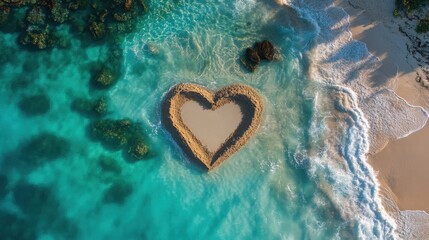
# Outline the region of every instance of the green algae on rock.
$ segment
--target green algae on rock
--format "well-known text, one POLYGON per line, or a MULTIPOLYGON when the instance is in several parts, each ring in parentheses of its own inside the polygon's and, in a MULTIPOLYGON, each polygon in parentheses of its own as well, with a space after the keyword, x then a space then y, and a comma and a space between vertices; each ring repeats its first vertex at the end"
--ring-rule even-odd
POLYGON ((71 108, 72 110, 82 114, 83 115, 90 117, 101 117, 106 115, 108 111, 108 103, 106 98, 105 97, 101 97, 94 100, 83 98, 77 98, 73 100, 71 104, 71 108))
POLYGON ((100 89, 104 88, 108 88, 114 85, 118 80, 118 78, 114 72, 110 68, 104 67, 92 78, 92 82, 93 86, 100 89))
POLYGON ((128 154, 131 159, 129 160, 138 160, 144 158, 147 154, 149 150, 148 146, 147 146, 142 137, 138 135, 132 139, 131 140, 128 146, 128 154))
POLYGON ((57 46, 57 41, 51 41, 56 34, 63 25, 71 27, 77 37, 84 38, 88 36, 94 40, 99 40, 103 39, 110 40, 107 36, 112 37, 118 37, 120 34, 132 32, 135 28, 137 22, 137 18, 142 15, 148 10, 144 0, 135 1, 125 0, 111 0, 105 1, 93 0, 87 1, 54 0, 50 1, 0 1, 0 30, 11 32, 21 32, 20 43, 35 49, 45 49, 57 46))
POLYGON ((132 126, 132 121, 128 119, 118 120, 105 119, 93 122, 90 126, 91 135, 96 139, 100 141, 104 144, 110 147, 117 149, 121 148, 127 144, 130 134, 132 126))
POLYGON ((108 147, 116 150, 123 149, 128 152, 126 153, 130 156, 135 160, 139 160, 144 158, 148 152, 148 147, 144 140, 143 133, 143 129, 137 124, 128 119, 117 120, 107 119, 103 119, 96 121, 92 122, 89 127, 90 134, 94 139, 99 141, 108 147))

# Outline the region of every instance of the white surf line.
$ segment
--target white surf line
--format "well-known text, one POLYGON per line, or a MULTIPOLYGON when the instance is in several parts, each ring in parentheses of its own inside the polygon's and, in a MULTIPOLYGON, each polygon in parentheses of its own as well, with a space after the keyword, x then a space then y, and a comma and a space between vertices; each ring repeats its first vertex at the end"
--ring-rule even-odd
MULTIPOLYGON (((395 65, 397 70, 396 71, 395 77, 393 79, 393 85, 392 83, 394 89, 388 88, 385 89, 392 92, 393 92, 396 97, 401 100, 408 106, 414 108, 420 108, 421 111, 426 115, 426 119, 423 125, 416 129, 407 133, 405 135, 397 137, 397 139, 399 139, 407 137, 412 134, 420 130, 426 125, 428 120, 429 120, 429 113, 421 106, 416 106, 411 104, 403 98, 396 93, 396 91, 398 87, 398 83, 399 79, 398 80, 399 72, 399 67, 396 63, 395 65)), ((353 38, 353 35, 350 29, 351 24, 350 20, 350 16, 344 8, 335 5, 335 4, 331 4, 335 7, 339 8, 346 14, 347 18, 347 32, 349 36, 349 40, 353 41, 357 41, 362 43, 364 44, 367 51, 371 56, 376 58, 376 59, 379 63, 383 64, 383 61, 376 55, 369 51, 368 46, 364 41, 357 40, 353 38)), ((425 101, 426 104, 429 108, 429 104, 425 101)), ((377 71, 378 69, 374 70, 377 71)), ((350 2, 349 3, 351 6, 350 2)))
POLYGON ((402 136, 399 136, 398 139, 404 138, 407 137, 412 134, 420 130, 427 124, 429 117, 429 113, 421 106, 414 105, 410 104, 410 103, 400 96, 393 90, 389 88, 386 88, 386 90, 392 92, 397 98, 401 100, 408 106, 414 108, 418 108, 423 112, 426 117, 426 119, 422 125, 418 128, 402 136))
POLYGON ((350 99, 351 103, 351 109, 344 109, 354 120, 358 128, 363 131, 363 138, 361 144, 363 148, 363 152, 359 154, 358 158, 352 159, 345 159, 348 161, 349 169, 352 170, 350 164, 354 164, 352 160, 356 160, 355 164, 361 168, 358 170, 354 170, 351 172, 357 176, 362 182, 370 184, 374 184, 374 189, 376 192, 374 198, 375 206, 370 206, 370 209, 374 212, 380 212, 382 216, 382 219, 392 226, 394 230, 391 234, 393 234, 389 237, 397 238, 396 232, 397 226, 395 219, 387 212, 382 203, 382 198, 380 189, 382 185, 378 180, 375 172, 372 166, 368 163, 368 159, 367 154, 370 146, 369 139, 370 124, 366 116, 362 110, 359 106, 359 98, 357 93, 350 88, 346 86, 340 85, 331 85, 330 88, 343 93, 347 95, 350 99), (368 179, 362 178, 359 171, 363 171, 364 175, 368 176, 370 181, 368 183, 368 179))
MULTIPOLYGON (((426 115, 426 119, 423 125, 416 129, 402 136, 398 136, 397 139, 399 139, 407 137, 412 134, 420 130, 426 125, 428 120, 429 120, 429 113, 421 106, 416 106, 411 104, 395 92, 398 88, 398 84, 399 78, 398 80, 399 72, 399 67, 396 63, 395 65, 397 70, 396 71, 395 77, 393 79, 393 87, 396 88, 396 89, 386 88, 388 87, 384 88, 389 91, 393 92, 396 97, 401 100, 408 106, 414 108, 420 108, 421 111, 426 115)), ((353 38, 353 35, 350 29, 351 24, 350 20, 350 16, 344 8, 337 6, 334 4, 332 4, 334 7, 339 8, 346 14, 347 18, 347 32, 349 37, 348 41, 357 41, 363 43, 366 49, 366 51, 380 63, 383 64, 383 61, 377 56, 370 51, 369 52, 368 45, 363 41, 357 40, 353 38)), ((429 104, 425 102, 429 108, 429 104)), ((379 69, 375 69, 376 72, 379 69)), ((379 90, 382 91, 383 89, 379 90)))

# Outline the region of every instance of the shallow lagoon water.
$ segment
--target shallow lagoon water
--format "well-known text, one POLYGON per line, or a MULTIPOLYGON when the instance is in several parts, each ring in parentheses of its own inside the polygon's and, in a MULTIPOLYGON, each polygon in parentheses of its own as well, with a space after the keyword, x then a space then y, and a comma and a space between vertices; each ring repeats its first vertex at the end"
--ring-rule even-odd
MULTIPOLYGON (((312 22, 291 9, 266 1, 165 1, 149 1, 149 13, 141 19, 138 30, 123 41, 125 73, 120 80, 107 94, 111 108, 108 117, 115 118, 128 118, 140 122, 145 130, 151 151, 151 157, 135 163, 126 162, 121 151, 112 151, 91 140, 87 133, 88 119, 70 110, 71 98, 78 96, 93 96, 101 93, 89 88, 89 63, 105 57, 106 47, 83 47, 79 41, 73 41, 71 49, 37 53, 20 50, 14 43, 14 36, 2 34, 3 42, 13 46, 10 58, 2 67, 1 100, 2 113, 0 123, 3 127, 1 135, 2 171, 9 178, 8 193, 1 203, 2 209, 25 219, 26 215, 15 204, 12 189, 21 180, 51 189, 57 205, 45 209, 59 215, 56 219, 66 219, 66 224, 54 224, 37 228, 40 239, 68 239, 70 235, 77 239, 337 239, 361 237, 383 238, 392 236, 392 227, 377 204, 371 199, 376 193, 372 187, 365 188, 366 182, 340 164, 321 165, 320 161, 338 161, 323 154, 331 145, 322 140, 329 135, 321 102, 338 89, 310 80, 308 72, 310 53, 319 30, 312 22), (266 107, 263 122, 256 134, 243 148, 213 172, 208 173, 188 160, 160 123, 160 102, 170 87, 181 82, 192 82, 205 86, 213 91, 229 84, 244 83, 257 89, 264 98, 266 107), (18 146, 38 133, 50 131, 69 140, 70 152, 63 158, 34 167, 22 166, 18 146), (279 50, 280 60, 261 64, 255 73, 249 73, 241 65, 239 59, 245 48, 262 39, 270 39, 279 50), (51 110, 46 114, 30 118, 24 115, 16 107, 20 97, 35 92, 44 92, 51 98, 51 110), (112 183, 123 180, 132 186, 132 192, 121 205, 103 201, 103 195, 112 183), (105 172, 96 164, 100 154, 116 158, 122 170, 120 174, 114 175, 105 172), (28 86, 12 90, 11 83, 17 79, 27 79, 28 86), (341 184, 335 178, 338 174, 347 176, 341 184), (338 191, 344 199, 336 199, 338 191), (362 190, 356 191, 355 186, 362 186, 362 190), (354 192, 359 192, 359 198, 355 198, 354 192)), ((359 155, 360 141, 356 140, 352 145, 357 149, 335 150, 348 161, 362 161, 357 157, 349 157, 350 152, 359 155)), ((347 122, 350 126, 338 134, 354 135, 354 123, 347 122)), ((345 137, 338 136, 328 142, 342 141, 345 137)), ((37 221, 48 221, 49 216, 42 215, 37 221)))

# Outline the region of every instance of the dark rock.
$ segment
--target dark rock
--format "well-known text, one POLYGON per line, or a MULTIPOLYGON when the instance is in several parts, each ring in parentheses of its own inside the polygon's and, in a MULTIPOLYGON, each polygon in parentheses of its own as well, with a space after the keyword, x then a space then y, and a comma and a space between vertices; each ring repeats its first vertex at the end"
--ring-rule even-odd
POLYGON ((35 6, 31 8, 30 8, 27 13, 26 19, 29 24, 38 25, 43 25, 45 24, 46 16, 43 10, 40 6, 35 6))
POLYGON ((38 165, 46 161, 51 161, 63 157, 68 154, 70 147, 69 142, 65 139, 61 137, 56 136, 50 133, 42 133, 33 137, 26 143, 25 143, 21 149, 21 153, 24 159, 29 163, 38 165))
POLYGON ((243 57, 240 60, 241 62, 244 66, 246 68, 250 71, 253 72, 255 71, 258 65, 259 64, 256 64, 248 60, 247 58, 243 57))
POLYGON ((108 68, 104 67, 92 78, 93 84, 95 87, 100 88, 107 88, 112 86, 116 83, 118 79, 113 72, 113 71, 108 68))
POLYGON ((128 141, 132 127, 132 123, 129 119, 118 120, 114 120, 104 119, 97 121, 93 122, 90 126, 91 135, 96 139, 100 141, 104 144, 115 149, 123 148, 128 142, 128 141))
POLYGON ((141 137, 134 137, 136 138, 132 139, 128 147, 128 153, 132 160, 140 160, 144 158, 148 153, 149 150, 148 147, 144 141, 141 137))
POLYGON ((12 80, 10 84, 10 86, 11 90, 15 92, 19 90, 29 88, 27 87, 31 86, 31 82, 29 80, 20 78, 15 78, 17 79, 12 80))
POLYGON ((22 5, 24 2, 24 0, 4 0, 0 1, 0 2, 9 6, 14 6, 16 7, 22 5))
POLYGON ((71 105, 71 109, 89 117, 101 117, 106 115, 108 111, 108 106, 106 98, 102 97, 95 100, 93 100, 82 98, 78 98, 74 100, 73 101, 71 105))
POLYGON ((117 150, 123 148, 125 154, 133 161, 143 159, 147 154, 149 150, 144 140, 143 131, 139 125, 130 121, 131 120, 126 119, 118 120, 104 119, 93 122, 89 127, 90 133, 93 138, 101 142, 108 147, 117 150))
POLYGON ((102 170, 106 172, 110 172, 116 174, 120 174, 122 170, 121 167, 115 159, 104 155, 102 155, 99 157, 98 164, 102 170))
MULTIPOLYGON (((77 227, 62 213, 64 212, 54 194, 51 188, 22 181, 17 183, 13 190, 13 198, 15 203, 21 210, 29 224, 21 229, 23 235, 29 233, 33 232, 37 234, 44 233, 48 233, 53 236, 54 239, 76 239, 77 227)), ((28 239, 26 238, 11 238, 14 239, 28 239)), ((30 239, 39 239, 36 237, 31 237, 30 239)))
POLYGON ((11 9, 12 8, 8 7, 2 6, 4 7, 0 7, 0 26, 4 26, 8 24, 9 17, 11 10, 11 9))
POLYGON ((130 183, 123 181, 116 181, 105 191, 103 201, 106 203, 123 204, 128 196, 132 194, 133 190, 132 186, 130 183))
POLYGON ((93 38, 97 40, 103 39, 105 37, 106 33, 106 28, 104 23, 102 22, 97 22, 95 21, 90 24, 89 29, 91 33, 93 38))
POLYGON ((263 40, 265 41, 255 43, 253 48, 248 48, 246 49, 244 57, 240 59, 242 63, 249 71, 254 72, 262 59, 263 60, 271 61, 275 59, 276 51, 272 43, 266 40, 263 40))
POLYGON ((100 116, 106 115, 108 110, 107 100, 104 98, 100 98, 96 100, 93 106, 93 111, 100 116))
POLYGON ((146 0, 139 0, 140 5, 142 8, 145 13, 148 9, 147 5, 146 4, 146 0))
POLYGON ((21 36, 19 42, 24 46, 31 47, 29 48, 41 50, 51 48, 56 44, 56 38, 49 32, 48 28, 42 29, 35 27, 30 27, 32 28, 28 28, 24 35, 21 36))
POLYGON ((255 43, 255 49, 262 60, 263 59, 270 61, 274 60, 275 52, 276 52, 274 47, 272 43, 266 40, 263 40, 265 41, 255 43))
POLYGON ((47 208, 56 207, 51 205, 55 202, 51 192, 49 188, 41 186, 31 184, 24 182, 18 182, 13 191, 13 195, 15 203, 17 204, 23 213, 31 217, 36 218, 40 217, 44 212, 47 208))
POLYGON ((260 63, 260 58, 257 51, 251 48, 247 48, 246 51, 246 59, 250 62, 256 65, 260 63))
POLYGON ((52 19, 53 21, 59 23, 63 23, 68 20, 69 16, 69 10, 61 5, 62 4, 54 4, 51 9, 51 13, 52 19))
POLYGON ((44 114, 48 112, 50 108, 50 101, 48 97, 46 95, 42 94, 38 94, 38 95, 29 96, 23 98, 19 101, 18 106, 21 111, 28 116, 34 116, 44 114))
POLYGON ((128 11, 131 9, 133 1, 131 0, 125 0, 124 4, 124 8, 127 12, 128 11))
POLYGON ((8 212, 0 211, 0 224, 1 228, 0 233, 0 239, 5 240, 32 240, 37 239, 37 234, 33 226, 28 219, 20 218, 13 214, 8 212))
POLYGON ((8 180, 7 176, 3 175, 0 175, 0 199, 4 197, 6 195, 7 191, 8 180))
POLYGON ((419 33, 425 33, 429 31, 429 14, 428 12, 427 18, 423 19, 420 20, 416 28, 416 31, 419 33))
MULTIPOLYGON (((127 13, 114 13, 114 15, 113 16, 116 21, 122 22, 126 22, 133 18, 133 16, 127 13)), ((125 33, 125 30, 124 31, 125 33)))

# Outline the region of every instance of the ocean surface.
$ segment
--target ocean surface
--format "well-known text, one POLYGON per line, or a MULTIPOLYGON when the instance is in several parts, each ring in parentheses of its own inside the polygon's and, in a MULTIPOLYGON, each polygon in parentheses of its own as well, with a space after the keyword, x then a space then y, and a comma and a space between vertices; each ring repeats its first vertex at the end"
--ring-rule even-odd
POLYGON ((241 0, 152 0, 147 2, 149 11, 139 19, 138 29, 122 41, 123 73, 115 86, 102 92, 90 88, 90 64, 106 57, 108 47, 97 45, 87 45, 73 38, 69 48, 46 51, 30 51, 21 49, 16 42, 17 34, 0 33, 1 58, 0 73, 0 172, 5 183, 0 196, 0 235, 5 236, 21 233, 24 239, 78 239, 393 239, 396 235, 394 222, 383 209, 374 172, 366 162, 366 155, 370 147, 370 120, 360 107, 360 98, 369 92, 357 83, 357 71, 375 65, 377 60, 370 55, 363 44, 352 41, 347 28, 348 17, 342 9, 331 6, 330 1, 287 1, 283 7, 273 1, 241 0), (264 98, 266 107, 262 124, 253 138, 240 150, 213 172, 208 173, 189 161, 160 123, 160 104, 165 93, 174 85, 182 82, 196 83, 213 90, 235 83, 243 83, 257 89, 264 98), (71 110, 70 105, 75 97, 91 97, 105 95, 109 105, 108 119, 128 118, 142 125, 150 154, 146 159, 135 162, 128 162, 122 151, 110 149, 89 137, 87 129, 92 119, 71 110), (59 156, 52 160, 28 164, 28 141, 45 132, 66 140, 68 150, 54 152, 59 156), (264 39, 269 39, 279 51, 280 60, 262 63, 254 73, 247 72, 239 60, 245 49, 264 39), (47 113, 35 116, 24 114, 18 105, 23 97, 42 93, 49 97, 50 107, 47 113), (114 160, 114 169, 99 165, 100 155, 114 160), (117 191, 110 191, 112 185, 119 186, 117 191), (359 62, 359 69, 353 68, 359 62))

